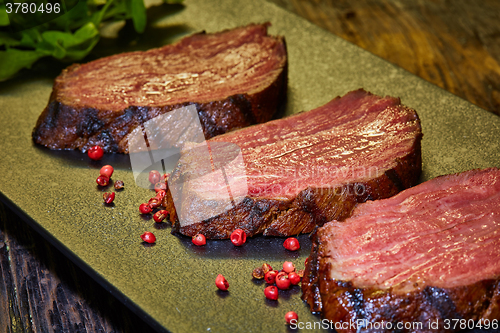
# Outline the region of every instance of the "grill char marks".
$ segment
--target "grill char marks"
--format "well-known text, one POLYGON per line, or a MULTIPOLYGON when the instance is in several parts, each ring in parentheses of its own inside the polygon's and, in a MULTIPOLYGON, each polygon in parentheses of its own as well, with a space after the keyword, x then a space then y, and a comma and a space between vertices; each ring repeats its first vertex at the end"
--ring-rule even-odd
POLYGON ((128 135, 138 126, 151 119, 183 106, 194 104, 198 110, 205 137, 209 138, 232 130, 267 121, 284 105, 286 98, 287 74, 287 58, 284 37, 267 36, 267 24, 246 26, 213 34, 197 34, 186 38, 175 44, 143 52, 124 53, 104 58, 82 65, 75 64, 64 70, 55 80, 49 103, 39 118, 32 134, 35 142, 53 149, 79 149, 83 151, 94 145, 101 145, 106 152, 128 153, 128 135))
MULTIPOLYGON (((439 321, 440 327, 432 332, 450 332, 443 325, 445 319, 490 320, 500 318, 500 211, 500 170, 493 168, 440 177, 405 190, 391 198, 360 204, 355 208, 351 217, 342 222, 333 221, 327 223, 317 231, 302 283, 303 298, 309 305, 312 312, 320 312, 323 318, 342 324, 361 319, 374 323, 423 322, 423 329, 407 329, 402 332, 429 332, 429 323, 439 321)), ((356 332, 349 328, 337 330, 343 332, 356 332)), ((393 332, 387 329, 376 332, 393 332)))
MULTIPOLYGON (((241 228, 250 236, 260 233, 265 235, 284 236, 311 232, 315 227, 333 219, 342 220, 349 216, 356 203, 370 199, 385 198, 398 193, 401 186, 407 188, 417 183, 421 170, 420 140, 422 136, 419 119, 415 111, 401 105, 399 99, 390 97, 380 98, 361 89, 337 98, 323 106, 311 111, 225 134, 209 140, 209 144, 227 142, 237 145, 241 150, 245 167, 248 192, 237 187, 231 189, 235 197, 242 199, 235 207, 207 220, 180 226, 173 201, 166 198, 164 204, 169 212, 174 231, 190 236, 201 233, 210 238, 227 238, 235 228, 241 228)), ((196 191, 185 188, 183 194, 183 206, 203 209, 203 204, 196 191)), ((207 176, 190 188, 210 187, 217 188, 207 176)), ((195 162, 177 172, 191 172, 198 168, 195 162)), ((218 200, 217 194, 213 194, 212 203, 218 200)))
MULTIPOLYGON (((427 287, 420 292, 413 292, 403 295, 399 295, 374 289, 355 288, 349 282, 331 281, 321 281, 321 293, 309 303, 322 303, 322 317, 337 323, 339 332, 356 332, 356 329, 349 329, 349 325, 345 324, 346 329, 342 329, 341 324, 365 320, 363 332, 395 332, 397 323, 422 323, 422 327, 415 326, 411 329, 400 329, 399 332, 429 332, 429 322, 434 323, 439 320, 439 326, 432 326, 432 332, 441 332, 460 331, 460 329, 444 329, 444 319, 471 319, 475 320, 484 319, 498 319, 499 314, 498 307, 500 287, 498 281, 492 280, 484 280, 468 286, 445 289, 427 287), (383 322, 393 325, 391 330, 369 329, 376 327, 372 324, 383 322)), ((312 297, 316 294, 308 294, 308 297, 312 297)))

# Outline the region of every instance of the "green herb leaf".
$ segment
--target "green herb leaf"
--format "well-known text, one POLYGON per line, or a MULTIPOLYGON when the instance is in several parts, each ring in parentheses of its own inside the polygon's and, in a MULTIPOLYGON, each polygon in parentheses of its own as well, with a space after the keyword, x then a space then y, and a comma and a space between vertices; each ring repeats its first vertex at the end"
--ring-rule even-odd
POLYGON ((144 32, 146 25, 146 9, 143 0, 126 0, 128 14, 131 15, 135 30, 140 33, 144 32))
POLYGON ((3 32, 0 32, 0 46, 3 45, 10 47, 20 45, 21 43, 18 39, 11 37, 11 35, 7 33, 3 32))
POLYGON ((76 31, 73 37, 72 44, 67 47, 66 61, 73 61, 78 60, 84 57, 92 50, 99 40, 100 35, 98 30, 91 21, 84 26, 76 31))
POLYGON ((42 37, 40 33, 37 29, 29 29, 23 31, 19 33, 21 36, 20 42, 20 46, 24 48, 31 48, 35 49, 38 43, 42 42, 42 37))
POLYGON ((10 23, 8 15, 6 11, 6 8, 4 4, 2 4, 4 3, 0 4, 0 26, 8 26, 10 23))
POLYGON ((5 51, 0 51, 0 64, 2 64, 0 67, 0 80, 4 80, 9 78, 23 68, 30 68, 33 63, 40 58, 48 55, 42 51, 25 51, 14 49, 9 49, 5 51))
MULTIPOLYGON (((78 61, 88 55, 98 42, 100 37, 98 28, 102 22, 109 22, 132 19, 135 30, 140 33, 144 32, 147 18, 144 0, 65 0, 64 7, 70 9, 67 13, 52 20, 29 29, 14 33, 8 33, 5 27, 11 24, 2 0, 0 0, 0 80, 4 80, 12 76, 22 68, 30 68, 33 63, 42 57, 51 56, 62 61, 78 61)), ((41 14, 33 16, 18 17, 21 25, 26 19, 32 23, 42 19, 41 14)), ((164 0, 165 3, 179 3, 183 0, 164 0)))

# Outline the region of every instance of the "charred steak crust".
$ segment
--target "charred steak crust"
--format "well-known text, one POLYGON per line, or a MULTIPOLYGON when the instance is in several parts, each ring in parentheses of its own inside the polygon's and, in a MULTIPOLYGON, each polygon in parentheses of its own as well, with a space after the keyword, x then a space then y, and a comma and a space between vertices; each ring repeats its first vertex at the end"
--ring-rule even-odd
MULTIPOLYGON (((349 216, 357 203, 365 201, 390 197, 400 191, 400 185, 393 182, 390 177, 385 174, 379 177, 364 183, 348 184, 334 188, 308 188, 302 191, 292 200, 283 200, 247 197, 234 208, 218 216, 202 222, 183 227, 179 225, 174 204, 170 196, 166 196, 164 202, 166 210, 170 212, 170 219, 174 232, 178 232, 191 237, 201 233, 211 239, 223 239, 228 238, 233 230, 238 228, 244 230, 248 237, 262 233, 266 236, 286 236, 312 232, 315 227, 333 219, 342 220, 349 216), (365 189, 363 195, 356 195, 356 189, 361 186, 365 189)), ((412 152, 398 162, 396 167, 387 172, 395 174, 401 179, 406 188, 417 184, 421 170, 420 140, 417 140, 412 152)))
MULTIPOLYGON (((206 139, 232 130, 267 121, 283 106, 286 100, 287 74, 286 46, 284 37, 267 36, 267 23, 233 29, 213 34, 197 34, 187 37, 175 44, 144 52, 126 53, 100 59, 84 65, 74 64, 64 70, 55 80, 52 93, 47 106, 39 117, 32 133, 34 142, 52 149, 79 149, 85 152, 90 146, 99 145, 107 152, 128 153, 128 135, 138 126, 149 120, 172 110, 189 105, 196 105, 206 139), (190 43, 199 43, 204 37, 219 38, 222 44, 226 38, 236 38, 235 43, 243 45, 263 43, 269 57, 260 59, 268 67, 262 70, 269 73, 259 73, 263 78, 256 78, 261 82, 253 83, 251 91, 238 91, 244 88, 224 88, 229 94, 225 95, 219 91, 213 100, 205 95, 197 99, 196 93, 191 97, 189 93, 176 99, 186 101, 172 104, 167 97, 164 103, 141 103, 132 102, 128 105, 108 103, 96 107, 91 100, 87 103, 79 102, 78 80, 82 72, 88 74, 97 66, 105 67, 107 63, 121 58, 134 57, 143 54, 143 58, 153 57, 163 52, 167 61, 170 53, 189 52, 190 43), (73 96, 66 96, 69 89, 73 96)), ((113 75, 109 77, 95 77, 95 80, 103 80, 113 85, 113 75)), ((217 71, 217 66, 224 67, 222 62, 212 64, 214 68, 205 68, 209 71, 217 71)), ((122 95, 113 93, 108 97, 121 102, 122 95)), ((183 68, 189 73, 191 64, 187 63, 183 68)), ((148 83, 134 81, 133 84, 143 86, 148 83)), ((230 49, 231 40, 228 39, 226 49, 230 49)), ((210 90, 202 85, 201 89, 210 90)))
MULTIPOLYGON (((463 330, 463 328, 446 325, 446 320, 491 320, 500 318, 500 278, 496 276, 487 276, 472 283, 447 287, 436 287, 424 282, 415 282, 410 290, 401 290, 399 286, 383 289, 376 287, 356 287, 352 281, 331 278, 332 264, 329 259, 331 251, 325 243, 336 237, 331 231, 320 227, 311 236, 313 240, 310 255, 308 259, 301 284, 303 300, 309 305, 311 312, 320 313, 321 317, 337 324, 336 330, 340 332, 356 332, 360 327, 348 324, 358 320, 366 326, 361 331, 393 332, 397 323, 422 323, 422 327, 415 326, 399 330, 403 332, 450 332, 463 330), (379 323, 385 322, 393 324, 393 329, 375 329, 374 322, 379 323)), ((436 181, 445 181, 446 177, 459 177, 463 174, 463 180, 481 173, 495 172, 500 175, 497 168, 482 170, 473 170, 467 173, 437 177, 436 181)), ((484 178, 470 182, 475 185, 496 186, 490 179, 484 178)), ((484 200, 484 191, 471 192, 470 198, 477 198, 474 193, 481 193, 478 202, 484 200)), ((360 213, 354 212, 353 218, 366 216, 368 210, 364 210, 360 213)), ((423 205, 403 198, 398 200, 413 205, 423 205)), ((481 212, 482 217, 494 216, 493 213, 481 212)), ((468 233, 462 227, 460 233, 468 233)), ((411 189, 418 193, 417 186, 411 189)), ((450 201, 445 201, 445 205, 450 205, 450 201)), ((475 239, 479 239, 483 235, 477 235, 475 239)), ((374 233, 366 233, 367 237, 374 233)), ((364 250, 356 249, 356 253, 364 250)), ((381 210, 387 210, 386 205, 381 210)), ((460 262, 454 264, 460 267, 460 262)), ((452 216, 457 213, 449 212, 452 216)), ((402 191, 398 196, 406 193, 402 191)), ((436 198, 430 195, 431 200, 436 198)))
MULTIPOLYGON (((486 279, 470 285, 451 288, 442 288, 427 286, 419 290, 403 294, 395 292, 391 289, 383 291, 375 288, 355 288, 351 282, 327 278, 330 267, 329 263, 324 264, 321 259, 322 255, 321 248, 315 238, 301 284, 303 294, 302 299, 306 301, 312 313, 320 313, 321 317, 338 324, 337 331, 352 333, 357 331, 346 324, 347 329, 342 329, 342 323, 349 323, 364 320, 373 323, 389 322, 395 327, 396 323, 423 323, 422 329, 402 330, 410 332, 441 332, 460 331, 459 326, 454 330, 449 328, 445 329, 445 319, 488 320, 500 318, 500 279, 486 279), (439 323, 430 331, 429 323, 439 323)), ((366 329, 366 332, 374 331, 381 332, 384 330, 366 329)), ((384 332, 392 332, 392 329, 384 332)))
MULTIPOLYGON (((285 236, 311 232, 315 227, 333 219, 342 220, 348 217, 357 203, 372 200, 389 197, 397 193, 403 188, 407 188, 417 184, 421 171, 421 139, 422 135, 418 115, 412 110, 405 107, 404 111, 412 114, 417 128, 412 146, 404 156, 395 160, 395 166, 380 175, 361 182, 344 183, 336 187, 308 187, 301 191, 293 199, 282 199, 248 196, 235 207, 219 215, 201 222, 181 227, 176 212, 171 196, 165 196, 164 205, 170 213, 170 220, 173 226, 172 230, 191 237, 202 232, 207 238, 218 239, 229 238, 232 231, 237 228, 244 230, 249 237, 261 233, 267 236, 285 236)), ((197 197, 184 198, 184 204, 196 207, 197 203, 197 197)), ((374 96, 361 90, 350 93, 351 95, 374 96)), ((231 135, 238 135, 237 131, 231 135)), ((220 136, 221 142, 225 139, 220 136)))

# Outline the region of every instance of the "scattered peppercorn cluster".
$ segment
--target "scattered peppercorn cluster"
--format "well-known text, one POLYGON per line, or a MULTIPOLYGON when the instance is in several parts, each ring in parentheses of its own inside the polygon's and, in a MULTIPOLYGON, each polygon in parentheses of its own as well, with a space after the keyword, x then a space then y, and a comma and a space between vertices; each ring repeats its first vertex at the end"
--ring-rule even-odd
MULTIPOLYGON (((262 279, 263 277, 267 285, 264 290, 264 294, 267 299, 274 300, 278 300, 279 294, 279 290, 286 290, 292 285, 297 285, 301 282, 304 272, 302 269, 297 271, 295 265, 289 261, 285 261, 281 270, 273 270, 269 264, 265 263, 260 267, 255 268, 252 273, 252 276, 256 279, 262 279)), ((294 311, 290 311, 285 314, 285 319, 288 324, 295 323, 298 319, 298 315, 294 311)))
POLYGON ((260 267, 255 268, 252 273, 253 278, 258 279, 264 279, 268 285, 264 291, 266 298, 273 300, 278 300, 278 290, 284 290, 288 289, 292 285, 297 285, 301 282, 304 272, 303 270, 296 270, 295 265, 289 261, 284 261, 282 270, 273 270, 269 264, 265 263, 260 267))
MULTIPOLYGON (((255 268, 252 273, 252 277, 255 279, 264 279, 267 285, 264 290, 264 294, 267 299, 274 300, 278 300, 279 294, 279 290, 286 290, 292 285, 299 285, 304 274, 304 270, 297 270, 294 264, 289 261, 284 261, 281 271, 275 270, 267 263, 265 263, 260 267, 255 268)), ((299 241, 295 238, 291 237, 286 239, 283 245, 287 250, 294 251, 298 250, 300 247, 299 241)), ((220 290, 227 291, 229 288, 229 283, 222 274, 218 274, 215 280, 215 284, 220 290)), ((240 229, 236 229, 231 236, 231 241, 236 245, 241 245, 240 242, 241 238, 246 240, 246 234, 240 229), (232 240, 235 239, 236 243, 232 240)), ((285 319, 288 324, 295 323, 298 319, 298 315, 294 311, 290 311, 285 314, 285 319)), ((192 240, 195 245, 206 245, 206 240, 204 235, 198 234, 192 240)))
MULTIPOLYGON (((260 267, 255 268, 252 273, 253 278, 258 279, 264 279, 268 285, 264 290, 264 294, 267 299, 273 300, 277 300, 279 296, 279 290, 286 290, 292 285, 299 285, 303 276, 304 270, 297 270, 294 264, 289 261, 284 261, 282 269, 278 271, 273 269, 269 264, 265 263, 260 267)), ((162 209, 162 203, 167 191, 167 181, 169 174, 161 175, 156 169, 149 172, 149 181, 154 187, 156 195, 150 199, 147 203, 141 203, 139 207, 139 212, 144 215, 152 213, 154 210, 153 218, 156 223, 162 223, 168 216, 168 211, 162 209)), ((104 187, 109 185, 114 169, 111 165, 105 165, 100 170, 100 174, 96 181, 99 186, 104 187)), ((246 242, 247 234, 241 229, 235 229, 229 237, 234 246, 241 246, 246 242)), ((299 242, 294 236, 286 239, 283 245, 288 251, 296 251, 301 248, 299 242)), ((229 283, 222 274, 218 274, 215 280, 215 285, 221 290, 226 292, 229 288, 229 283)), ((88 154, 89 158, 96 160, 100 160, 103 156, 103 149, 99 146, 95 146, 89 149, 88 154)), ((202 246, 206 245, 206 237, 200 233, 192 237, 192 243, 197 246, 202 246)), ((144 232, 140 237, 145 242, 151 244, 156 242, 156 238, 154 234, 150 232, 144 232)), ((288 324, 296 323, 298 319, 297 312, 290 311, 285 314, 285 319, 288 324)), ((105 204, 112 204, 116 196, 114 192, 109 193, 107 192, 103 194, 105 204)), ((121 190, 124 186, 123 181, 118 180, 114 182, 114 190, 121 190)))
MULTIPOLYGON (((292 285, 299 285, 304 274, 304 270, 297 270, 294 264, 289 261, 285 261, 282 266, 282 270, 274 270, 269 264, 265 263, 260 267, 255 268, 252 273, 253 278, 258 279, 264 279, 267 285, 264 290, 264 294, 267 299, 274 300, 278 300, 279 294, 279 290, 286 290, 292 285)), ((294 236, 286 239, 283 245, 288 250, 295 251, 301 248, 299 242, 294 236)), ((296 323, 298 319, 297 313, 293 311, 290 311, 285 314, 285 319, 288 324, 296 323)))
MULTIPOLYGON (((100 187, 105 187, 109 185, 111 181, 111 177, 115 169, 110 165, 104 165, 100 170, 100 175, 97 177, 96 182, 100 187)), ((103 195, 103 199, 105 204, 110 205, 113 203, 116 195, 115 192, 104 192, 103 195)), ((114 183, 115 190, 121 190, 124 186, 124 182, 120 180, 116 180, 114 183)))
MULTIPOLYGON (((169 176, 168 172, 162 176, 157 170, 151 170, 148 178, 151 184, 154 185, 154 189, 156 193, 155 197, 150 198, 148 202, 140 204, 139 208, 139 212, 144 215, 148 214, 153 213, 153 218, 156 223, 161 223, 167 218, 169 214, 167 210, 161 209, 162 207, 163 198, 165 197, 167 188, 167 181, 169 176)), ((141 237, 142 240, 147 243, 155 243, 156 239, 153 233, 149 232, 145 232, 141 237)))

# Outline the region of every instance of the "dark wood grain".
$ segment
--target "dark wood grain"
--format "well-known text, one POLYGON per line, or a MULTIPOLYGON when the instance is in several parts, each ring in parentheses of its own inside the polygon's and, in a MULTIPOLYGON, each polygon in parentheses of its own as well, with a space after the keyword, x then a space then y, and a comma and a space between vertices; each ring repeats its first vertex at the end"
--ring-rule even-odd
POLYGON ((154 332, 147 324, 110 294, 33 230, 7 207, 0 202, 0 332, 18 333, 33 332, 154 332))
POLYGON ((500 115, 500 1, 495 0, 339 0, 270 0, 345 39, 479 106, 500 115))

